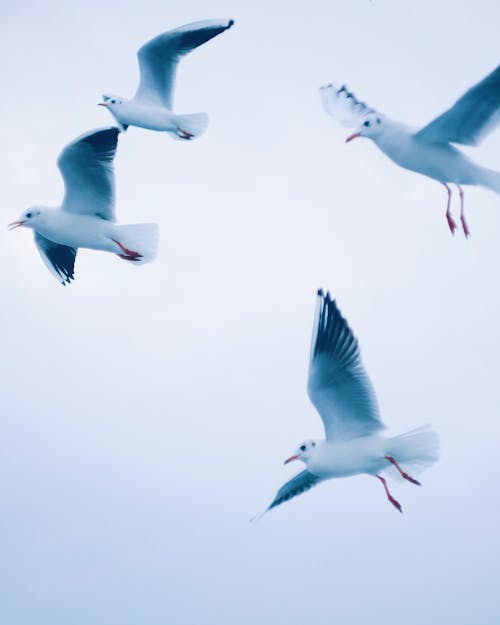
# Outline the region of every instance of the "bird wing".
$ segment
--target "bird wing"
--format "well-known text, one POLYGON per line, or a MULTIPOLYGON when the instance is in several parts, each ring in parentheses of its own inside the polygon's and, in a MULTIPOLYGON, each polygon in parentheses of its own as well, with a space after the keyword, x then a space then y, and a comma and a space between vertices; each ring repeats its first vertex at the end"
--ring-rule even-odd
POLYGON ((88 132, 79 137, 63 149, 57 163, 63 177, 65 186, 65 194, 61 210, 79 214, 97 216, 107 220, 114 221, 114 178, 113 161, 116 151, 119 129, 115 127, 109 127, 88 132))
POLYGON ((278 491, 274 499, 266 510, 266 512, 299 495, 308 490, 320 482, 323 479, 305 470, 304 470, 282 486, 278 491))
POLYGON ((500 65, 477 84, 469 89, 453 106, 415 134, 416 137, 427 142, 434 143, 450 142, 467 145, 476 145, 500 123, 500 65))
POLYGON ((334 300, 320 290, 318 294, 316 317, 312 340, 308 384, 308 395, 322 418, 327 440, 349 439, 371 434, 385 427, 380 420, 375 394, 362 364, 358 342, 345 320, 341 315, 334 300))
POLYGON ((326 112, 337 120, 342 125, 349 128, 355 128, 361 125, 362 121, 368 114, 376 111, 357 99, 353 93, 349 92, 346 86, 344 85, 338 89, 331 83, 320 87, 321 101, 326 112))
POLYGON ((140 72, 140 83, 134 99, 148 104, 163 106, 172 110, 173 90, 177 65, 181 58, 199 46, 233 26, 234 20, 206 20, 198 22, 191 23, 159 35, 142 46, 138 52, 138 57, 140 72))
POLYGON ((68 246, 59 244, 52 241, 35 232, 34 237, 35 243, 46 266, 56 279, 64 285, 70 283, 74 278, 74 267, 77 251, 75 248, 68 246))

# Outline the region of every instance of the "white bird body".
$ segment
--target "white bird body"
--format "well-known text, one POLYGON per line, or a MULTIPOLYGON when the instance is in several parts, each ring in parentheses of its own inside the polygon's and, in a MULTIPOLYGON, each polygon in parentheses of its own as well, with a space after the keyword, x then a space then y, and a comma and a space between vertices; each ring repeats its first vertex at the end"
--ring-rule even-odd
POLYGON ((37 232, 48 239, 56 243, 76 248, 84 248, 119 253, 120 249, 113 239, 119 238, 119 227, 113 223, 96 216, 67 213, 59 208, 39 207, 42 209, 36 225, 37 232))
POLYGON ((398 165, 408 170, 422 174, 444 183, 450 183, 471 185, 476 184, 484 184, 482 172, 484 168, 480 167, 454 146, 448 143, 429 143, 419 139, 414 130, 403 124, 384 118, 384 132, 372 137, 373 141, 382 152, 398 165))
POLYGON ((388 440, 384 437, 377 435, 373 436, 365 436, 345 441, 317 441, 315 452, 308 458, 304 460, 304 464, 310 472, 323 479, 347 477, 365 473, 370 474, 375 474, 387 468, 390 464, 383 458, 387 454, 388 440))
POLYGON ((107 108, 124 130, 131 125, 157 131, 168 132, 175 138, 190 140, 204 133, 208 125, 208 116, 204 113, 200 113, 181 115, 173 113, 173 94, 178 63, 183 56, 225 31, 233 25, 233 20, 206 20, 198 22, 191 23, 161 34, 144 44, 138 51, 138 57, 140 73, 140 82, 135 96, 131 99, 105 94, 100 105, 107 108))
POLYGON ((414 484, 421 485, 404 470, 411 468, 412 472, 421 470, 438 460, 438 443, 436 434, 426 426, 395 437, 385 437, 380 433, 385 427, 380 419, 376 398, 367 375, 362 364, 357 340, 328 293, 324 295, 321 289, 318 293, 317 310, 312 342, 308 386, 309 397, 322 418, 326 435, 326 440, 307 440, 300 444, 296 452, 284 462, 299 460, 305 464, 306 470, 294 477, 280 489, 268 509, 274 508, 326 479, 348 477, 360 474, 376 476, 382 483, 389 501, 401 512, 401 506, 392 496, 381 473, 385 472, 394 477, 400 477, 414 484))
POLYGON ((24 227, 32 229, 35 234, 35 243, 48 269, 64 285, 74 279, 74 265, 78 247, 115 253, 121 258, 139 264, 151 261, 156 255, 158 239, 158 225, 152 224, 116 225, 115 221, 114 200, 114 178, 113 161, 120 131, 115 126, 91 131, 79 137, 64 148, 58 159, 58 166, 65 182, 65 195, 60 208, 36 206, 24 211, 19 220, 10 224, 11 228, 24 227))
POLYGON ((460 215, 465 237, 470 233, 465 219, 463 201, 464 193, 459 185, 482 185, 500 194, 500 173, 477 165, 452 144, 476 145, 500 123, 500 65, 495 70, 470 89, 449 109, 421 129, 414 129, 390 119, 361 102, 344 86, 337 90, 333 84, 323 86, 320 91, 323 105, 327 113, 338 120, 342 125, 358 129, 346 141, 359 137, 371 138, 383 153, 399 166, 427 176, 444 184, 448 193, 446 216, 452 235, 457 227, 450 213, 451 189, 447 183, 454 183, 459 189, 461 210, 460 215))
POLYGON ((133 125, 147 129, 158 131, 172 132, 175 133, 177 129, 176 118, 177 116, 164 107, 142 104, 133 100, 122 100, 121 105, 117 107, 108 106, 109 110, 118 122, 123 126, 133 125))

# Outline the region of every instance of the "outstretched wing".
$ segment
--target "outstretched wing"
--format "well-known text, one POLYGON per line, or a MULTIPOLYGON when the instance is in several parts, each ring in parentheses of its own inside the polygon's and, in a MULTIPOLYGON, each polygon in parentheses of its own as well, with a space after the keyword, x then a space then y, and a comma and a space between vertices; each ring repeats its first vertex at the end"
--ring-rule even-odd
POLYGON ((181 57, 233 26, 234 20, 206 20, 185 25, 157 36, 142 46, 138 52, 138 58, 140 70, 140 81, 138 89, 135 95, 135 99, 153 105, 163 106, 172 109, 173 91, 177 66, 181 57))
POLYGON ((113 160, 116 152, 117 140, 120 130, 116 127, 109 127, 88 132, 81 136, 65 147, 60 155, 57 163, 63 177, 65 186, 65 195, 61 209, 73 213, 97 216, 107 220, 114 221, 114 179, 113 160))
POLYGON ((308 490, 320 482, 323 479, 305 470, 304 470, 282 486, 277 493, 274 499, 267 509, 266 512, 299 495, 308 490))
POLYGON ((449 109, 415 134, 416 137, 424 141, 432 143, 450 142, 467 145, 477 145, 484 137, 495 129, 500 123, 500 65, 483 80, 471 88, 449 109))
POLYGON ((69 284, 74 278, 74 266, 76 257, 77 249, 56 243, 35 232, 34 237, 35 243, 46 266, 56 279, 64 285, 69 284))
POLYGON ((326 438, 330 440, 349 439, 371 434, 385 427, 380 420, 375 394, 362 364, 358 342, 345 320, 341 315, 334 300, 320 290, 318 294, 316 317, 312 340, 308 385, 308 394, 324 423, 326 438))
POLYGON ((331 83, 320 87, 321 101, 326 112, 333 117, 342 125, 349 128, 355 128, 361 125, 363 120, 367 115, 376 111, 357 99, 353 93, 349 92, 344 84, 339 90, 331 83))

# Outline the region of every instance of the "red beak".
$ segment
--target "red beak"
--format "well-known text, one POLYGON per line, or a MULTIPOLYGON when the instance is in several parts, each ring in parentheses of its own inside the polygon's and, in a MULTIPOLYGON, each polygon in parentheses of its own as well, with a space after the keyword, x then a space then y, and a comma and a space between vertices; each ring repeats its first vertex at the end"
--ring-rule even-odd
POLYGON ((360 132, 358 132, 353 134, 349 136, 348 136, 345 142, 347 143, 353 140, 354 139, 362 136, 360 132))
POLYGON ((8 225, 8 229, 11 230, 12 230, 23 225, 26 222, 24 221, 15 221, 9 224, 8 225))
POLYGON ((285 460, 283 464, 285 465, 290 462, 299 459, 299 456, 297 455, 293 455, 285 460))
POLYGON ((100 106, 108 107, 108 104, 104 102, 101 102, 97 104, 100 106))

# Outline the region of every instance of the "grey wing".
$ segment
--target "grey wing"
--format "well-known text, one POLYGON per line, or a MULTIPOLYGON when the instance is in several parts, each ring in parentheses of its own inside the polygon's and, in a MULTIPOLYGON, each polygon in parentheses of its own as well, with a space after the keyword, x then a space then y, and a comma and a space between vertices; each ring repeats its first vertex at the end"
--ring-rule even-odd
POLYGON ((320 482, 323 479, 305 470, 304 470, 282 486, 277 493, 274 499, 267 509, 266 512, 299 495, 308 490, 320 482))
POLYGON ((347 322, 341 315, 334 300, 320 290, 318 294, 316 317, 312 340, 308 384, 308 395, 322 418, 327 439, 349 439, 371 434, 385 427, 380 420, 376 396, 362 364, 358 342, 347 322))
POLYGON ((35 232, 34 237, 35 243, 46 266, 56 279, 64 285, 70 283, 74 278, 74 266, 76 257, 77 249, 56 243, 35 232))
POLYGON ((320 90, 321 101, 326 112, 337 120, 342 125, 349 128, 354 128, 360 126, 364 118, 369 114, 376 111, 357 99, 352 92, 350 92, 344 84, 339 90, 331 83, 321 87, 320 90))
POLYGON ((114 221, 114 201, 115 191, 113 161, 116 153, 117 141, 120 130, 114 126, 88 132, 81 136, 65 147, 60 155, 57 163, 63 177, 65 186, 65 194, 62 206, 63 210, 73 213, 98 216, 104 219, 114 221))
POLYGON ((416 137, 428 142, 449 142, 467 145, 476 145, 500 123, 500 65, 489 74, 489 75, 476 85, 471 88, 449 109, 415 134, 416 137))
POLYGON ((177 66, 180 59, 194 49, 233 26, 234 20, 206 20, 185 25, 157 36, 142 46, 138 52, 138 58, 140 70, 140 81, 138 89, 135 95, 135 99, 151 104, 157 105, 172 109, 173 91, 177 66))

